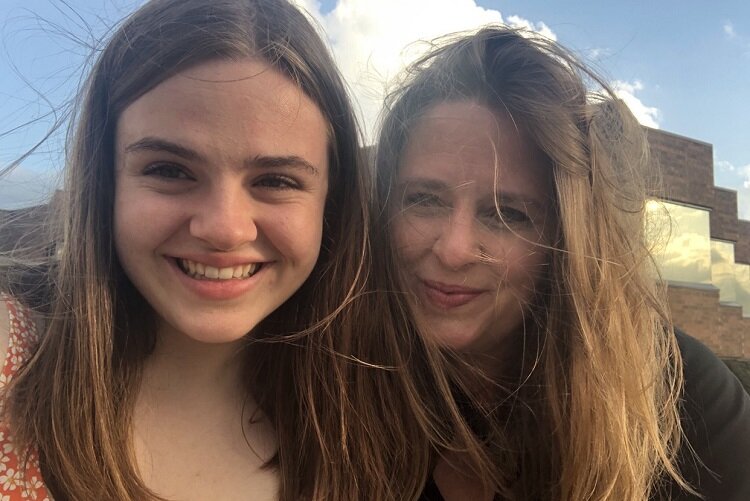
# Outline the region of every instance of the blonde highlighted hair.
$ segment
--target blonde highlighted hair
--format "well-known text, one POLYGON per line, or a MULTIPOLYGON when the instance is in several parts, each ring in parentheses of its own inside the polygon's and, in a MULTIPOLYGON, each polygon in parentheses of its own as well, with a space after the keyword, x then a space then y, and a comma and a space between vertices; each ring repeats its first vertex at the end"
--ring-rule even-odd
MULTIPOLYGON (((652 259, 644 237, 644 211, 649 184, 656 179, 651 170, 644 131, 606 82, 561 46, 536 34, 503 27, 487 27, 471 34, 446 37, 407 70, 404 82, 389 97, 379 140, 377 158, 377 208, 387 221, 400 160, 415 124, 430 107, 445 101, 473 101, 508 116, 543 155, 553 178, 557 234, 553 242, 549 270, 527 317, 521 338, 513 345, 522 367, 495 384, 498 395, 490 405, 469 397, 470 404, 462 403, 465 419, 462 429, 472 428, 481 442, 467 467, 488 478, 489 485, 508 499, 605 500, 641 500, 658 495, 666 479, 687 487, 676 467, 676 453, 680 445, 679 401, 682 389, 682 360, 667 313, 665 292, 653 273, 652 259)), ((454 369, 454 403, 470 394, 454 369)), ((379 224, 377 238, 389 243, 387 224, 379 224)))

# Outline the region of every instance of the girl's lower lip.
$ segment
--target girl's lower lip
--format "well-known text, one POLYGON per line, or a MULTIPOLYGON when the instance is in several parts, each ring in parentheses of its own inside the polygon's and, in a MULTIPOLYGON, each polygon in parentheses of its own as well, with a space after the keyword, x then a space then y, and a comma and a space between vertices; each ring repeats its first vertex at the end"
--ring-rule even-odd
POLYGON ((470 302, 475 299, 483 293, 483 291, 474 291, 466 290, 448 292, 432 285, 428 282, 424 281, 420 281, 422 291, 426 299, 435 306, 441 309, 450 309, 462 306, 470 302))
POLYGON ((255 285, 258 281, 257 277, 264 272, 268 264, 266 263, 254 274, 248 278, 240 279, 219 280, 207 279, 195 279, 184 273, 174 258, 168 258, 167 260, 178 279, 189 291, 198 296, 210 300, 227 300, 234 299, 241 296, 255 285))

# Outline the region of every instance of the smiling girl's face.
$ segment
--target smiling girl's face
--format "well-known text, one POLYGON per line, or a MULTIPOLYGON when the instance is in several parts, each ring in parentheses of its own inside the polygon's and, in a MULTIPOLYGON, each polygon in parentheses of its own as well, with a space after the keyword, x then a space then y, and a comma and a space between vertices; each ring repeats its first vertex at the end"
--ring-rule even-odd
POLYGON ((524 316, 548 265, 549 253, 545 248, 553 238, 552 189, 550 175, 542 157, 509 118, 471 101, 448 101, 433 106, 415 123, 402 156, 396 180, 397 186, 393 212, 393 230, 403 276, 410 294, 411 306, 424 334, 439 344, 462 352, 487 355, 498 353, 507 337, 523 328, 524 316))
POLYGON ((315 265, 320 250, 328 177, 328 125, 316 105, 289 79, 259 59, 210 61, 172 76, 128 106, 118 120, 116 136, 115 243, 119 259, 127 276, 156 312, 160 328, 168 328, 202 342, 230 342, 241 338, 284 302, 304 283, 315 265))

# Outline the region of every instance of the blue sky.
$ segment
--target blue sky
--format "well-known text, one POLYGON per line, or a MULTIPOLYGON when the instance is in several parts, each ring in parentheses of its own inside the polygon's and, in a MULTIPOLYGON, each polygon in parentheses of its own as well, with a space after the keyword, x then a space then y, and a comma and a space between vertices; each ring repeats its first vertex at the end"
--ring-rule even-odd
MULTIPOLYGON (((401 65, 423 49, 415 40, 430 39, 444 33, 473 28, 490 21, 529 26, 556 39, 593 63, 610 80, 643 123, 713 144, 716 184, 739 191, 740 216, 750 220, 750 37, 750 2, 739 0, 712 2, 692 0, 624 1, 460 0, 296 0, 314 16, 329 35, 330 43, 361 107, 364 120, 371 131, 382 95, 401 65)), ((51 121, 41 117, 53 110, 63 115, 65 102, 74 95, 91 42, 102 35, 114 22, 141 3, 136 0, 3 0, 0 26, 0 167, 9 164, 43 136, 51 121), (32 126, 22 124, 38 118, 32 126)), ((0 183, 0 209, 37 203, 55 184, 55 177, 62 163, 64 135, 62 130, 0 183)))

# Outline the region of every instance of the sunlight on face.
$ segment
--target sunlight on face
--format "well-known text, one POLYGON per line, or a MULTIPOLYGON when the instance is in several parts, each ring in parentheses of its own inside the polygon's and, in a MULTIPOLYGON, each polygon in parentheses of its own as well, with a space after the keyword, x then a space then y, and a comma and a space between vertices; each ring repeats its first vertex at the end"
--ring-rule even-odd
POLYGON ((504 339, 523 328, 525 314, 548 267, 549 252, 543 247, 550 244, 553 234, 551 211, 552 186, 548 168, 542 157, 516 128, 508 116, 497 114, 483 106, 469 101, 438 103, 415 123, 402 156, 397 177, 396 201, 393 208, 393 231, 405 283, 411 294, 411 306, 425 335, 439 344, 464 352, 485 354, 498 352, 504 339))
POLYGON ((115 245, 125 273, 156 312, 161 327, 199 341, 219 343, 238 340, 283 303, 304 283, 317 261, 322 237, 323 217, 328 183, 327 124, 316 105, 288 78, 259 59, 206 62, 171 77, 129 105, 118 120, 116 138, 115 245))

